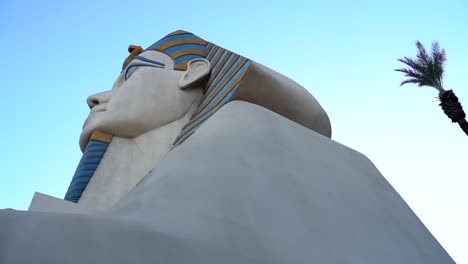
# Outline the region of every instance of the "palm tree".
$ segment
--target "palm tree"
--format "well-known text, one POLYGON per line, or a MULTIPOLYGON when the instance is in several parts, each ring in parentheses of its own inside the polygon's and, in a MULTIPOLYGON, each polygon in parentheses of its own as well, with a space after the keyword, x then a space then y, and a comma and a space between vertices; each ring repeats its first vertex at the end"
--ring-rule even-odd
POLYGON ((446 60, 446 55, 445 50, 440 48, 438 42, 433 42, 431 54, 427 53, 423 45, 417 40, 416 45, 418 50, 416 59, 406 57, 397 60, 405 64, 410 68, 395 69, 395 71, 403 72, 408 79, 402 81, 400 85, 401 86, 408 83, 413 83, 419 86, 428 86, 434 88, 439 91, 438 97, 440 101, 440 105, 445 114, 450 118, 453 123, 458 123, 462 130, 468 135, 468 123, 465 118, 466 116, 460 103, 457 96, 454 94, 453 90, 445 90, 443 87, 443 81, 444 67, 446 60))

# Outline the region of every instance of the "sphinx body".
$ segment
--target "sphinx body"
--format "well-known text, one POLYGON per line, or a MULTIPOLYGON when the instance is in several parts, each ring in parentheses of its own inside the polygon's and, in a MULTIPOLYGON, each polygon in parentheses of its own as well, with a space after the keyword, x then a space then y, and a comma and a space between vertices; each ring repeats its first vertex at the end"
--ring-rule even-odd
POLYGON ((146 263, 150 262, 173 263, 455 263, 370 161, 363 155, 330 139, 331 127, 327 114, 314 97, 298 84, 266 67, 197 38, 186 32, 178 31, 170 34, 145 50, 132 48, 123 70, 111 91, 90 96, 87 101, 91 108, 91 114, 84 127, 80 142, 82 149, 86 150, 92 142, 109 141, 105 153, 89 183, 75 202, 37 194, 31 204, 29 212, 0 211, 0 263, 23 263, 35 261, 51 263, 146 263), (172 46, 188 45, 189 55, 172 46), (194 43, 179 42, 183 35, 194 43), (101 131, 104 135, 94 137, 93 131, 101 131), (195 45, 206 46, 200 53, 195 45), (144 122, 133 120, 141 115, 144 122), (224 71, 224 78, 217 74, 224 71), (128 99, 139 99, 140 103, 128 99))

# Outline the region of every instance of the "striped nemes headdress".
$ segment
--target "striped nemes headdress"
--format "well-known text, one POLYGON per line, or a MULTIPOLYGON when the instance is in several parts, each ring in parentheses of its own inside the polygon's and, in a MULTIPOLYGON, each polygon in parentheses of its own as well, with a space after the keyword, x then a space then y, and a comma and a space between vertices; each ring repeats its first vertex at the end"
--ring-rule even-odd
POLYGON ((245 75, 253 61, 227 50, 212 43, 206 41, 191 33, 182 30, 178 30, 164 37, 145 50, 155 50, 166 54, 174 60, 174 70, 186 70, 188 62, 197 58, 204 58, 211 62, 211 73, 207 83, 204 89, 204 94, 201 103, 189 121, 184 127, 174 143, 174 147, 180 144, 196 131, 196 129, 226 103, 230 101, 232 96, 237 89, 241 80, 245 75))

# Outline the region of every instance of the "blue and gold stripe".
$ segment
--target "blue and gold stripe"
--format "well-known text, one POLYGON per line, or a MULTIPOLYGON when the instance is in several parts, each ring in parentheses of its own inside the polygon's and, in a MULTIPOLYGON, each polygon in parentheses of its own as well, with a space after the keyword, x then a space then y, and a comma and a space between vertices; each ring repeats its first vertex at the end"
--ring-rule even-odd
POLYGON ((111 140, 112 136, 98 131, 95 131, 92 136, 86 147, 82 157, 78 165, 65 196, 65 200, 76 203, 78 202, 91 179, 106 151, 109 144, 111 140))
POLYGON ((189 61, 198 58, 205 58, 207 51, 208 42, 202 39, 191 33, 182 30, 178 30, 166 36, 149 47, 145 50, 154 50, 162 52, 171 57, 174 61, 174 70, 185 70, 189 61))

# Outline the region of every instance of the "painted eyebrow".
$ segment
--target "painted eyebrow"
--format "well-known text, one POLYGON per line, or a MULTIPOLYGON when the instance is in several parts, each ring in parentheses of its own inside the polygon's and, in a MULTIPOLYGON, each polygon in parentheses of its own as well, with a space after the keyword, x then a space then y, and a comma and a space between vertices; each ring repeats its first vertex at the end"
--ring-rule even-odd
POLYGON ((157 61, 146 58, 142 56, 136 56, 132 59, 136 59, 146 62, 156 64, 164 67, 166 65, 162 63, 157 61))
POLYGON ((128 65, 125 71, 125 80, 127 80, 132 75, 135 70, 134 66, 135 67, 149 67, 164 68, 165 66, 164 64, 157 61, 152 60, 141 56, 135 56, 132 60, 128 65), (139 60, 143 62, 138 62, 134 60, 139 60))

